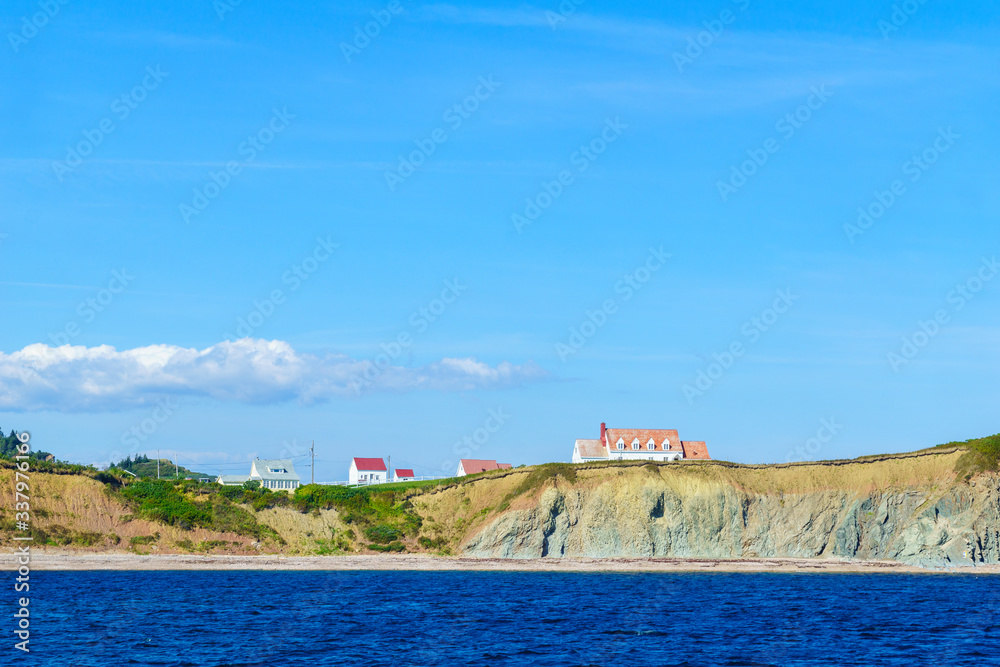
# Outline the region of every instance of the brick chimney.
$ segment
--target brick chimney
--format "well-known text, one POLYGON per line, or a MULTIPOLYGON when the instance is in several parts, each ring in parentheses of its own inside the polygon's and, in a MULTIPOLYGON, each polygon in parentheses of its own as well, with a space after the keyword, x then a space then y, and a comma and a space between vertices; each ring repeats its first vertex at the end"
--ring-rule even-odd
POLYGON ((606 423, 602 422, 601 424, 600 439, 603 441, 605 437, 606 427, 606 423))

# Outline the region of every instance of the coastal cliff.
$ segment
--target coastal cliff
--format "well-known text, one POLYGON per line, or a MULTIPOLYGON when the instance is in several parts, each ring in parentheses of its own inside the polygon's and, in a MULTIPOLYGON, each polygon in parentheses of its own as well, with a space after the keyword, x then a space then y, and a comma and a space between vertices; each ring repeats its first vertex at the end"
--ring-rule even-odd
POLYGON ((922 457, 850 464, 851 484, 843 484, 848 469, 823 465, 762 469, 754 483, 747 483, 747 470, 714 466, 698 469, 647 465, 601 472, 580 471, 576 484, 554 482, 529 501, 489 522, 463 543, 462 550, 469 555, 509 558, 560 556, 608 557, 613 556, 722 558, 777 557, 887 559, 920 566, 963 565, 1000 562, 1000 477, 984 474, 967 483, 948 478, 946 460, 957 455, 928 454, 922 457))
MULTIPOLYGON (((497 471, 439 482, 381 486, 355 490, 305 486, 292 498, 246 491, 246 497, 190 482, 157 482, 149 488, 157 494, 139 499, 137 482, 100 473, 33 474, 32 503, 35 544, 93 552, 335 555, 392 551, 495 558, 620 557, 635 558, 794 558, 888 560, 925 567, 960 566, 1000 562, 1000 479, 993 460, 984 461, 976 451, 959 446, 852 460, 770 465, 741 465, 717 461, 647 462, 609 462, 578 465, 553 464, 497 471)), ((0 534, 14 533, 13 506, 0 505, 0 534)), ((12 482, 12 470, 0 468, 0 483, 12 482)))
POLYGON ((658 465, 636 464, 577 469, 572 482, 557 475, 495 517, 487 517, 465 535, 460 550, 470 556, 512 558, 575 556, 598 557, 684 557, 725 559, 759 557, 884 559, 922 566, 968 565, 1000 562, 1000 476, 986 472, 964 478, 955 471, 964 452, 951 450, 846 462, 828 462, 782 466, 740 466, 714 462, 658 465))

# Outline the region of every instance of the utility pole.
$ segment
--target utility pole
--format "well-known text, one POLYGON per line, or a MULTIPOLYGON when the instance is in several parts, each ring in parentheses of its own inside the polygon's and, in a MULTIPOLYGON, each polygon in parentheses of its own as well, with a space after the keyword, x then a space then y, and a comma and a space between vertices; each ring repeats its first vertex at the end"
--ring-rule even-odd
POLYGON ((179 478, 179 472, 177 462, 177 455, 175 451, 175 479, 179 478))
POLYGON ((310 454, 311 452, 311 484, 315 484, 314 465, 314 447, 315 443, 313 439, 311 442, 310 454))
POLYGON ((157 480, 161 479, 160 478, 160 456, 158 448, 157 450, 157 480))

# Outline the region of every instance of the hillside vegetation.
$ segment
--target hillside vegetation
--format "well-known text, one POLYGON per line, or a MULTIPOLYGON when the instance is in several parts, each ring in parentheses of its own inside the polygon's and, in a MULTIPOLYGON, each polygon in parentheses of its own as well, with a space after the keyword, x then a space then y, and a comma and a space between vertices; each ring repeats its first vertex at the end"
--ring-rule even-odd
MULTIPOLYGON (((414 552, 505 557, 580 555, 605 556, 701 556, 705 557, 780 556, 891 558, 921 564, 955 563, 963 559, 995 562, 1000 556, 1000 485, 996 475, 1000 435, 909 453, 851 460, 773 465, 741 465, 713 460, 671 463, 605 462, 576 465, 560 463, 496 471, 455 479, 354 488, 306 484, 291 495, 248 485, 231 488, 189 480, 138 480, 122 473, 49 462, 32 462, 32 529, 36 544, 88 550, 128 550, 139 553, 233 553, 340 554, 364 552, 414 552)), ((9 498, 0 507, 0 535, 7 537, 16 529, 9 498)), ((0 460, 0 484, 13 483, 11 464, 0 460)))

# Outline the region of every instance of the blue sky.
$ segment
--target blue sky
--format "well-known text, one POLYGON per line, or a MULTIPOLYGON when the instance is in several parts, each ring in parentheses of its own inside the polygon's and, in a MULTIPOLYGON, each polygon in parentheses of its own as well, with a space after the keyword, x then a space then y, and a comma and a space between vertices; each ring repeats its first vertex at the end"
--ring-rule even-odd
POLYGON ((100 463, 135 451, 173 454, 194 469, 239 472, 252 456, 300 456, 316 441, 318 480, 345 479, 350 456, 387 456, 426 475, 453 468, 460 455, 522 463, 568 460, 575 437, 596 437, 601 420, 614 427, 677 428, 684 439, 705 440, 714 458, 748 462, 841 457, 911 449, 1000 431, 996 415, 1000 286, 993 258, 999 253, 997 4, 936 4, 850 3, 827 7, 775 2, 492 4, 335 3, 66 3, 6 3, 1 137, 3 266, 0 282, 9 325, 0 332, 0 427, 32 430, 35 445, 68 459, 100 463), (491 409, 504 415, 500 429, 484 431, 491 409))

